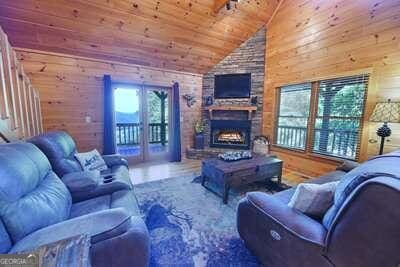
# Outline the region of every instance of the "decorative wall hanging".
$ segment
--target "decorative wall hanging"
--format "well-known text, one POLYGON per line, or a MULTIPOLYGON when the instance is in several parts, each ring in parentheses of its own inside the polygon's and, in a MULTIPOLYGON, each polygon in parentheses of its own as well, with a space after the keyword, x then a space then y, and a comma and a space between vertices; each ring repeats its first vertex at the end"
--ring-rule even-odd
POLYGON ((195 96, 191 94, 185 94, 181 96, 187 101, 187 106, 189 107, 193 106, 196 101, 195 96))
POLYGON ((204 104, 205 106, 209 106, 213 105, 213 97, 211 96, 205 96, 204 99, 204 104))

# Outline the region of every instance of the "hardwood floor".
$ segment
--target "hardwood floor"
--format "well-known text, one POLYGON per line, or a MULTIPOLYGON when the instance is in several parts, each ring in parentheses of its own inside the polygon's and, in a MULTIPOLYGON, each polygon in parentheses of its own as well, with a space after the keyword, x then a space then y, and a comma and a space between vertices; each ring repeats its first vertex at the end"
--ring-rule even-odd
MULTIPOLYGON (((130 175, 133 183, 138 184, 158 180, 181 176, 191 176, 200 175, 201 171, 201 160, 184 159, 182 162, 173 163, 169 162, 150 162, 132 165, 130 167, 130 175)), ((283 178, 282 180, 284 183, 292 186, 305 181, 310 178, 299 173, 290 170, 284 169, 283 174, 283 178)))

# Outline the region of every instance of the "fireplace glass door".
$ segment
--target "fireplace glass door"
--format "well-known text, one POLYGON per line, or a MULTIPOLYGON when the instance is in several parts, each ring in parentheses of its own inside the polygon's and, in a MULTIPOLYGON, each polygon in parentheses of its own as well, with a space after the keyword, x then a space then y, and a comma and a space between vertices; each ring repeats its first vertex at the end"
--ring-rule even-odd
POLYGON ((210 146, 213 147, 227 148, 240 149, 250 149, 251 122, 244 120, 212 120, 211 125, 210 146))

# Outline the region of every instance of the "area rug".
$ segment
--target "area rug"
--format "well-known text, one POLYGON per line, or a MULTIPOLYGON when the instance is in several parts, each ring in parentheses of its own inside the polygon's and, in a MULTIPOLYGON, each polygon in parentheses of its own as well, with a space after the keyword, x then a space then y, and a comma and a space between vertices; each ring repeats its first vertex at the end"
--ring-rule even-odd
MULTIPOLYGON (((201 184, 200 178, 192 176, 172 178, 136 185, 134 190, 139 202, 139 205, 150 233, 151 245, 151 257, 150 266, 259 266, 257 259, 247 250, 237 232, 236 225, 236 205, 246 191, 264 191, 271 194, 289 187, 279 186, 274 182, 258 184, 254 184, 250 187, 231 190, 228 205, 223 204, 221 198, 216 194, 204 188, 201 184)), ((218 188, 211 184, 207 184, 214 191, 218 191, 218 188)))

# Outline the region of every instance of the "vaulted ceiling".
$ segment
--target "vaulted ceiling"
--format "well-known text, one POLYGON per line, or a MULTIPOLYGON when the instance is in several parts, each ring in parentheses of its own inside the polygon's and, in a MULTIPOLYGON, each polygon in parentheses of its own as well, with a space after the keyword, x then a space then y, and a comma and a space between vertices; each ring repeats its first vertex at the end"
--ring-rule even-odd
POLYGON ((40 50, 135 64, 198 73, 204 73, 217 63, 252 35, 270 19, 280 0, 242 0, 233 8, 229 11, 222 7, 219 12, 215 12, 216 5, 221 6, 221 0, 56 0, 1 0, 0 11, 0 25, 8 35, 11 43, 15 47, 40 50))

